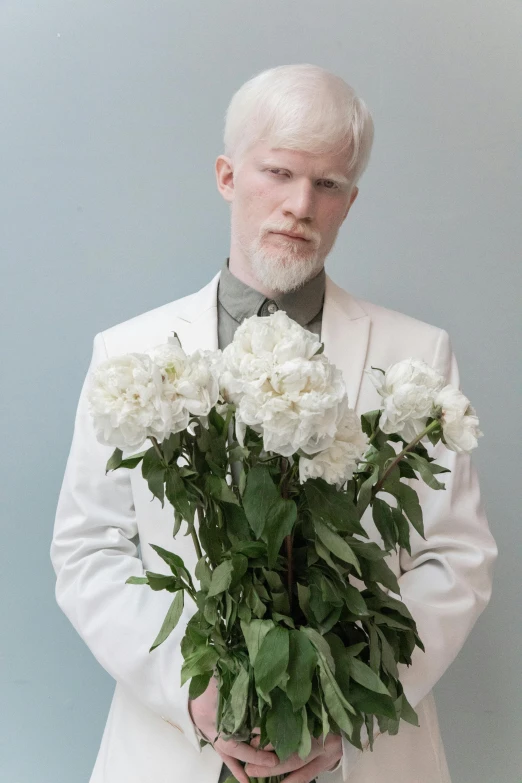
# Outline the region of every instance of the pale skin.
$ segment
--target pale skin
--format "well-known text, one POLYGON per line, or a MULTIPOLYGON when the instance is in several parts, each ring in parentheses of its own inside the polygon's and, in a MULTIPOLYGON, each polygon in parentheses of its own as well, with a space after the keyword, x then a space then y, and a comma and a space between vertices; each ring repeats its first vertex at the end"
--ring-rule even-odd
POLYGON ((231 207, 231 239, 229 268, 232 273, 245 283, 272 298, 277 292, 257 279, 251 267, 252 244, 258 243, 259 248, 280 264, 288 263, 288 258, 317 259, 313 277, 320 271, 336 239, 339 230, 358 194, 358 188, 351 185, 347 169, 346 154, 313 155, 302 151, 271 148, 267 143, 259 142, 251 147, 244 155, 238 172, 234 172, 233 161, 223 154, 216 159, 215 168, 218 190, 231 207), (306 239, 291 240, 276 231, 302 234, 306 239))
MULTIPOLYGON (((335 242, 339 230, 358 194, 358 188, 350 183, 346 153, 313 154, 299 150, 274 149, 264 142, 257 142, 245 153, 239 169, 228 156, 221 155, 216 159, 215 170, 218 190, 231 207, 231 243, 229 255, 229 269, 239 280, 273 299, 279 291, 268 283, 257 278, 252 259, 257 255, 274 264, 302 263, 310 278, 319 273, 335 242), (293 239, 276 232, 299 233, 304 239, 293 239)), ((189 710, 194 723, 205 737, 212 741, 213 747, 240 783, 249 783, 249 776, 259 778, 286 774, 285 783, 310 783, 321 773, 334 767, 342 756, 341 737, 329 734, 324 742, 313 739, 311 754, 303 761, 295 754, 280 765, 271 745, 259 751, 257 737, 250 744, 218 738, 214 743, 216 732, 217 684, 213 678, 206 691, 198 698, 189 702, 189 710)))

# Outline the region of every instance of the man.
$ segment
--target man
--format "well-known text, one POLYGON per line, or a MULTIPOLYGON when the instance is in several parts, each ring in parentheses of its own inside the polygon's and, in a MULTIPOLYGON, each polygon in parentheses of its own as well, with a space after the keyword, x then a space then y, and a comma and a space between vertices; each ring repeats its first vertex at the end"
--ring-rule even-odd
MULTIPOLYGON (((240 782, 286 773, 286 783, 341 783, 450 783, 432 688, 454 659, 489 600, 497 550, 482 507, 476 472, 468 454, 451 452, 440 443, 432 450, 437 462, 449 468, 444 493, 416 486, 424 512, 425 540, 412 531, 410 555, 402 549, 387 560, 400 582, 401 598, 412 612, 426 651, 415 648, 411 667, 398 666, 405 693, 419 717, 419 727, 402 721, 397 736, 378 734, 373 750, 360 750, 333 734, 314 744, 308 759, 293 757, 281 765, 270 748, 215 738, 216 689, 213 681, 203 695, 189 703, 187 686, 179 687, 182 658, 179 646, 189 613, 159 648, 148 652, 170 604, 170 595, 125 584, 127 577, 164 569, 150 543, 177 550, 192 569, 196 558, 185 538, 171 538, 171 508, 150 502, 150 492, 138 471, 104 471, 110 450, 96 442, 86 400, 88 375, 80 396, 71 449, 58 504, 51 553, 57 577, 56 594, 58 603, 101 664, 118 682, 90 783, 218 783, 231 771, 240 782), (212 741, 201 751, 199 737, 212 741)), ((177 331, 185 351, 226 346, 242 319, 283 309, 297 322, 321 336, 327 357, 344 372, 350 405, 359 413, 379 407, 378 393, 363 371, 373 365, 383 367, 411 355, 426 360, 459 387, 459 371, 447 331, 360 299, 336 286, 324 271, 324 263, 359 192, 357 184, 369 160, 374 126, 366 106, 343 80, 311 64, 272 68, 251 79, 232 97, 225 128, 225 153, 216 160, 217 187, 231 208, 231 252, 220 272, 201 291, 138 316, 95 336, 90 371, 108 356, 147 349, 177 331)), ((361 520, 373 540, 382 543, 368 513, 361 520)))

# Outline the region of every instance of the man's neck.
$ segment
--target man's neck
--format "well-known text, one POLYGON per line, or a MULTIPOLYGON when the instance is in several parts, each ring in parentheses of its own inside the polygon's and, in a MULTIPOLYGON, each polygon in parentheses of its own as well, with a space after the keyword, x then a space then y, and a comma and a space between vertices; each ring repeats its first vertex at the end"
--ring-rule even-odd
POLYGON ((239 258, 231 249, 228 266, 230 272, 243 283, 266 296, 268 298, 272 299, 278 296, 281 292, 264 287, 253 274, 246 263, 239 258))

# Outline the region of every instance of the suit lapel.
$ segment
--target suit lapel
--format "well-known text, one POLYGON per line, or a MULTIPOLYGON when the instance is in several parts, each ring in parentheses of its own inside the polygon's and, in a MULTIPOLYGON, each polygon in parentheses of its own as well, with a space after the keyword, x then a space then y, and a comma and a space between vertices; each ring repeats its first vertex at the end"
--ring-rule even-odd
POLYGON ((324 352, 328 359, 342 371, 347 390, 349 407, 356 409, 366 360, 369 340, 371 319, 353 296, 335 284, 327 274, 323 311, 321 339, 324 344, 324 352))
POLYGON ((217 297, 217 290, 220 274, 218 272, 212 280, 189 299, 184 310, 176 317, 173 329, 177 333, 184 351, 189 355, 198 349, 205 350, 218 350, 217 297))

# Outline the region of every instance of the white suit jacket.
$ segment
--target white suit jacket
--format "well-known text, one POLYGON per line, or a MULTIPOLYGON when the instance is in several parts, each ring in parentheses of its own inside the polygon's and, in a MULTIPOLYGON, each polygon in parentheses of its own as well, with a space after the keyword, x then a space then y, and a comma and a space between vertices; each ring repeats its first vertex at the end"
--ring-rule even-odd
MULTIPOLYGON (((171 593, 125 583, 129 576, 143 575, 145 569, 167 574, 168 568, 149 544, 156 544, 179 553, 193 571, 196 560, 190 537, 172 539, 173 511, 167 501, 164 507, 151 495, 139 469, 104 472, 112 449, 97 443, 86 401, 87 376, 79 399, 71 448, 59 497, 50 554, 56 577, 56 601, 101 665, 117 682, 90 783, 217 783, 222 761, 210 745, 201 750, 187 709, 188 685, 180 689, 181 643, 187 621, 194 610, 189 604, 177 627, 162 645, 148 653, 172 601, 171 593)), ((426 542, 411 528, 411 557, 404 549, 390 555, 387 561, 399 580, 402 598, 414 617, 427 652, 415 647, 412 666, 398 666, 407 698, 418 714, 420 727, 401 721, 398 735, 378 735, 373 750, 360 751, 345 741, 342 768, 319 777, 320 783, 450 783, 432 689, 460 651, 475 622, 490 600, 497 549, 482 506, 476 471, 468 455, 453 453, 440 442, 431 454, 452 472, 442 476, 447 489, 436 491, 415 482, 423 508, 426 542)), ((327 357, 343 371, 350 404, 359 414, 380 407, 380 397, 364 370, 373 365, 384 369, 394 362, 410 356, 421 358, 442 372, 450 383, 459 386, 459 373, 447 331, 360 299, 341 289, 327 275, 321 335, 327 357)), ((194 294, 158 307, 95 335, 90 369, 111 355, 141 351, 166 340, 170 332, 176 331, 186 352, 217 348, 217 275, 203 288, 194 294)), ((383 544, 368 511, 362 521, 372 540, 383 544)))

